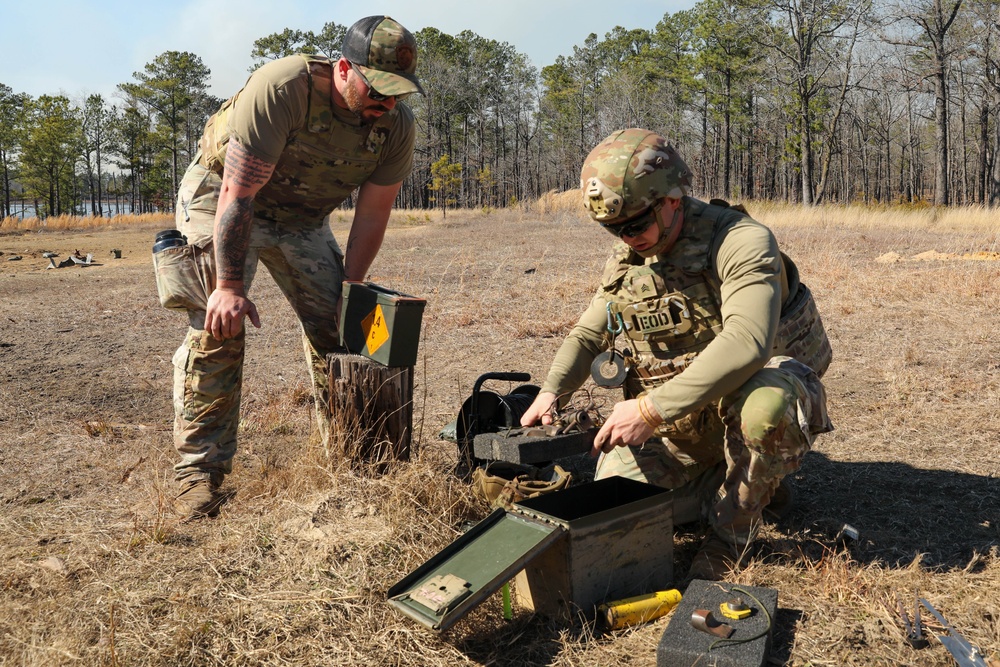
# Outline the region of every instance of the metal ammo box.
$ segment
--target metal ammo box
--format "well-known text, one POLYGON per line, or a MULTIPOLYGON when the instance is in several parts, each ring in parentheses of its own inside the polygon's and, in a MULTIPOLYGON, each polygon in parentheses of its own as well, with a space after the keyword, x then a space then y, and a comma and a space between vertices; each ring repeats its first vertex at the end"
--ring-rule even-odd
POLYGON ((602 602, 668 588, 673 579, 672 493, 666 489, 620 477, 612 477, 515 503, 510 510, 498 509, 434 557, 389 589, 388 600, 397 610, 429 628, 444 631, 517 574, 515 593, 519 605, 545 615, 570 621, 578 613, 593 617, 595 607, 602 602))
POLYGON ((415 366, 423 310, 426 302, 422 299, 396 292, 368 282, 344 281, 340 323, 340 342, 350 353, 362 355, 389 367, 415 366))

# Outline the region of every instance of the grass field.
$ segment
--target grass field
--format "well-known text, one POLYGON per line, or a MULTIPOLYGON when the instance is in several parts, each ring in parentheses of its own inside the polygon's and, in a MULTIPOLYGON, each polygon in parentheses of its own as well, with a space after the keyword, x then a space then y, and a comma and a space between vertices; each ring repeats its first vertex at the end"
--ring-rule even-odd
MULTIPOLYGON (((595 289, 612 238, 578 215, 575 195, 562 195, 513 211, 396 212, 370 280, 427 299, 414 390, 416 457, 380 475, 326 457, 317 445, 297 322, 264 270, 252 290, 264 327, 248 333, 240 448, 228 485, 236 492, 217 519, 182 525, 172 513, 171 356, 183 337, 186 318, 158 306, 148 252, 156 230, 170 225, 166 218, 107 225, 68 221, 58 228, 6 221, 0 228, 0 658, 0 665, 651 665, 669 617, 611 634, 586 621, 564 625, 516 608, 509 622, 496 595, 442 636, 422 629, 385 603, 385 590, 460 535, 463 524, 485 517, 490 508, 454 475, 455 446, 437 438, 483 372, 526 371, 540 384, 556 350, 595 289), (46 270, 45 252, 94 254, 95 266, 46 270)), ((963 636, 992 656, 1000 650, 1000 379, 999 217, 995 210, 800 208, 759 202, 749 210, 771 227, 815 295, 834 348, 834 362, 825 378, 834 432, 821 436, 792 481, 798 503, 782 522, 764 528, 761 551, 735 581, 780 591, 770 664, 797 666, 944 666, 956 663, 937 640, 919 653, 906 644, 894 611, 896 594, 928 598, 963 636), (859 530, 857 542, 838 546, 835 532, 846 522, 859 530)), ((677 573, 683 575, 698 539, 684 534, 676 542, 677 573)), ((349 230, 349 215, 339 214, 331 222, 342 245, 349 230)))

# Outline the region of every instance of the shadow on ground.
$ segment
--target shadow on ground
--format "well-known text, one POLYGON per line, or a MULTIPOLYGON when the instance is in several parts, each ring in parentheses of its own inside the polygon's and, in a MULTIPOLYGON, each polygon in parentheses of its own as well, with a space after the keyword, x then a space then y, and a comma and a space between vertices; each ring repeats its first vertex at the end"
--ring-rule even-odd
POLYGON ((480 664, 495 665, 499 667, 525 667, 531 665, 550 665, 564 648, 563 642, 569 634, 574 642, 583 640, 586 631, 576 626, 565 627, 557 625, 553 622, 527 612, 516 615, 514 621, 498 630, 466 636, 455 645, 470 659, 480 664))
POLYGON ((830 547, 830 539, 845 523, 857 529, 859 538, 849 545, 852 557, 861 563, 881 562, 893 566, 907 566, 920 553, 922 566, 941 570, 964 569, 980 554, 986 553, 1000 545, 1000 482, 997 478, 950 471, 921 469, 904 463, 888 462, 863 463, 835 461, 813 450, 792 482, 796 498, 796 507, 779 527, 815 536, 816 540, 804 540, 801 546, 807 556, 821 556, 822 549, 830 547))
MULTIPOLYGON (((833 550, 848 548, 853 559, 862 565, 879 563, 894 567, 908 567, 919 553, 923 567, 940 571, 967 570, 979 554, 987 553, 1000 546, 1000 479, 945 470, 926 470, 900 462, 839 462, 813 450, 791 482, 795 497, 794 509, 774 527, 779 535, 761 539, 761 556, 766 561, 774 557, 781 561, 790 549, 799 558, 819 562, 833 550), (845 523, 857 529, 858 539, 838 541, 837 537, 845 523)), ((509 667, 552 663, 565 649, 566 643, 596 645, 616 639, 602 637, 600 627, 589 624, 560 625, 522 611, 505 627, 470 633, 468 624, 452 637, 458 650, 477 663, 509 667)), ((771 653, 774 664, 785 664, 790 658, 801 610, 781 607, 775 620, 775 633, 771 653)), ((675 572, 684 573, 700 541, 703 527, 683 526, 675 533, 675 572)))

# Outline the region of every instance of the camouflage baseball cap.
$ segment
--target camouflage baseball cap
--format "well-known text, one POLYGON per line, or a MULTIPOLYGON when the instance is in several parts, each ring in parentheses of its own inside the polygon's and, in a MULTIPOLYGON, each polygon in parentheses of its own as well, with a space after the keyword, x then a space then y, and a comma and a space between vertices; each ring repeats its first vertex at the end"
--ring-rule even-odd
POLYGON ((631 128, 613 133, 594 148, 585 160, 581 173, 581 186, 585 207, 593 219, 605 225, 619 224, 647 211, 663 197, 678 198, 688 194, 692 182, 690 169, 664 137, 644 129, 631 128))
POLYGON ((369 16, 356 22, 348 29, 341 49, 343 57, 355 64, 374 90, 386 96, 406 95, 415 92, 424 92, 415 74, 417 59, 416 41, 413 35, 399 23, 387 16, 369 16))

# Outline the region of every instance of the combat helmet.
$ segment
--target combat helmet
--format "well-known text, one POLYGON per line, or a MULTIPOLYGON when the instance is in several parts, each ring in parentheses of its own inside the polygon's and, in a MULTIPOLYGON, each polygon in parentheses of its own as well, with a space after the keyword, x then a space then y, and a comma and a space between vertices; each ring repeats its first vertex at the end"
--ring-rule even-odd
POLYGON ((644 129, 632 128, 615 132, 596 146, 587 157, 581 172, 581 186, 585 207, 592 218, 607 228, 626 222, 656 207, 663 197, 678 199, 689 193, 692 181, 692 173, 684 161, 662 136, 644 129))

